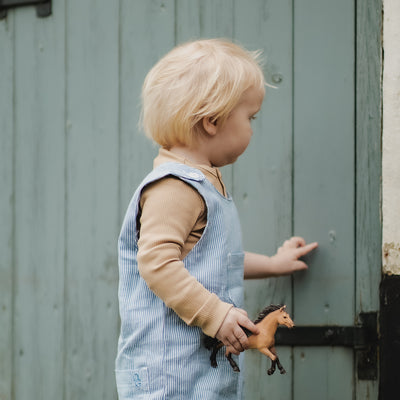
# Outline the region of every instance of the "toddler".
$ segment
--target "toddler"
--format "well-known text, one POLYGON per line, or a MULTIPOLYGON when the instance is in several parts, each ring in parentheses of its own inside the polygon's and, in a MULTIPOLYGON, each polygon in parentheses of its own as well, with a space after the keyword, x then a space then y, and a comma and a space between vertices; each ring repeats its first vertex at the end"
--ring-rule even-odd
POLYGON ((244 152, 252 136, 251 122, 260 109, 265 94, 265 80, 258 60, 260 56, 226 40, 213 39, 195 41, 178 46, 161 59, 148 73, 142 90, 142 121, 146 134, 162 147, 154 161, 154 168, 138 187, 129 205, 119 238, 119 295, 121 327, 116 364, 117 387, 120 399, 241 399, 241 374, 234 373, 227 360, 221 354, 216 370, 210 366, 210 353, 202 344, 202 333, 221 340, 231 353, 238 355, 247 348, 248 340, 241 326, 256 334, 258 330, 243 311, 243 279, 264 278, 288 274, 308 268, 299 258, 317 247, 317 243, 306 244, 303 238, 295 237, 285 242, 274 257, 243 252, 239 220, 233 200, 227 191, 218 168, 233 163, 244 152))

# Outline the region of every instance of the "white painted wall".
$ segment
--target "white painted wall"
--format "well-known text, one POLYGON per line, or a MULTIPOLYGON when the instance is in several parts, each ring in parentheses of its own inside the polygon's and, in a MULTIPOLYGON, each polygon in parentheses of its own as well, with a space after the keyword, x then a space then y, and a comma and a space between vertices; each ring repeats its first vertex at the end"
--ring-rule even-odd
POLYGON ((383 81, 383 129, 382 180, 382 207, 383 229, 383 269, 385 273, 400 275, 400 0, 384 0, 383 43, 384 50, 383 81))

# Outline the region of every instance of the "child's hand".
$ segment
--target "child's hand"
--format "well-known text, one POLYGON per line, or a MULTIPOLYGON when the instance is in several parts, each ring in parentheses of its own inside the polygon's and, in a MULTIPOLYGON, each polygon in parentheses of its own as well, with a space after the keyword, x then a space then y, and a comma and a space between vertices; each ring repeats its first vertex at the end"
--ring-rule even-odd
POLYGON ((287 275, 297 271, 306 270, 308 267, 305 262, 298 259, 318 247, 318 243, 314 242, 310 244, 306 244, 305 240, 300 237, 293 237, 284 242, 282 246, 278 249, 277 254, 270 258, 273 262, 277 275, 287 275))
POLYGON ((253 322, 247 317, 247 312, 241 309, 234 307, 230 309, 216 335, 216 338, 222 342, 226 347, 226 352, 238 355, 241 352, 248 348, 248 340, 247 336, 241 327, 242 326, 250 330, 254 334, 258 334, 259 330, 253 322))

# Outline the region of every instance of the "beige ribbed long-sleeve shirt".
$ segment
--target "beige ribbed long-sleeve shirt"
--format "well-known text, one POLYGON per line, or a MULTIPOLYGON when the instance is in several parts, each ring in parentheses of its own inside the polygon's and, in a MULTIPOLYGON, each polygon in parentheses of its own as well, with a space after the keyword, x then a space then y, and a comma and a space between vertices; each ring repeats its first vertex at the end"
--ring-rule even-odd
MULTIPOLYGON (((184 267, 183 260, 200 238, 207 222, 207 210, 204 200, 194 188, 177 178, 167 177, 146 187, 142 194, 140 201, 141 214, 140 219, 140 233, 138 245, 138 259, 139 271, 152 291, 164 301, 167 306, 171 308, 189 325, 199 326, 208 335, 214 337, 232 305, 222 301, 214 294, 205 289, 184 267)), ((161 149, 154 161, 154 167, 169 161, 182 163, 199 169, 221 194, 226 195, 226 191, 219 169, 203 165, 197 165, 165 149, 161 149)))

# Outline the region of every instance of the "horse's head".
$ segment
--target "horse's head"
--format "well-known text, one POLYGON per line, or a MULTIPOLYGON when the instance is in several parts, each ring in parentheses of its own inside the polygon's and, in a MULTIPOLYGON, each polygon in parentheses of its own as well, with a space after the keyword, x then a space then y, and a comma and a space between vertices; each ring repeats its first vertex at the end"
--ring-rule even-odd
POLYGON ((277 315, 278 324, 287 326, 288 328, 292 328, 294 327, 294 323, 290 317, 286 310, 286 306, 284 306, 279 309, 279 310, 276 311, 277 315))

